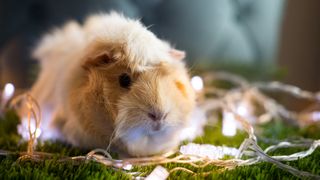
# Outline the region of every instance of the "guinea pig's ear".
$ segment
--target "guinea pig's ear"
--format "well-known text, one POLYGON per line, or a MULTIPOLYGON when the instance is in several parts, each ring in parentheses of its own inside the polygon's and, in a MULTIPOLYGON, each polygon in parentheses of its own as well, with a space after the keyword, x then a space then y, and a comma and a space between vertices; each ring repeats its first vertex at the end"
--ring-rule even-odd
POLYGON ((104 52, 100 54, 92 57, 88 56, 85 62, 82 66, 85 70, 88 70, 93 67, 97 67, 102 65, 111 63, 113 61, 111 56, 106 52, 104 52))
POLYGON ((174 49, 170 49, 169 52, 170 56, 175 59, 178 60, 183 60, 185 58, 186 54, 185 52, 180 50, 174 49))

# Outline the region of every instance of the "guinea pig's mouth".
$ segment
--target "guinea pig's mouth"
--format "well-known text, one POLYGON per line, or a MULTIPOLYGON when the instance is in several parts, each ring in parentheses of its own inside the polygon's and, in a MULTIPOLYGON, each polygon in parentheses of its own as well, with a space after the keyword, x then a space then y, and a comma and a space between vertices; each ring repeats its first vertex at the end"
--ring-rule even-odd
POLYGON ((167 128, 171 128, 163 123, 153 123, 149 125, 150 126, 146 128, 146 135, 152 136, 155 135, 159 134, 164 133, 164 130, 165 132, 167 128))
POLYGON ((141 124, 137 126, 129 128, 125 130, 121 130, 121 132, 116 132, 119 136, 117 137, 124 145, 129 154, 136 156, 145 156, 157 154, 165 152, 170 149, 176 146, 179 142, 177 139, 177 134, 179 130, 178 126, 173 126, 165 123, 159 124, 155 124, 149 123, 147 124, 141 124))
POLYGON ((170 126, 167 124, 163 122, 150 122, 142 125, 137 126, 130 128, 127 130, 127 134, 130 134, 131 132, 135 132, 142 135, 151 137, 154 136, 160 135, 166 133, 167 133, 173 129, 175 127, 170 126))

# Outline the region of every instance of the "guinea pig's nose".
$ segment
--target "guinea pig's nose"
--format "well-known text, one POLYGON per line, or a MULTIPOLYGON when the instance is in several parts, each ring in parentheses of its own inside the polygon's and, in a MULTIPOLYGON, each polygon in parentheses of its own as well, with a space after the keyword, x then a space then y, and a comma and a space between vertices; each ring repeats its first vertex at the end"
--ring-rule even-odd
POLYGON ((152 120, 155 121, 159 121, 166 118, 166 114, 158 111, 152 111, 148 113, 148 117, 152 120))
POLYGON ((154 121, 158 121, 162 118, 158 115, 158 113, 153 112, 149 112, 148 115, 149 118, 154 121))

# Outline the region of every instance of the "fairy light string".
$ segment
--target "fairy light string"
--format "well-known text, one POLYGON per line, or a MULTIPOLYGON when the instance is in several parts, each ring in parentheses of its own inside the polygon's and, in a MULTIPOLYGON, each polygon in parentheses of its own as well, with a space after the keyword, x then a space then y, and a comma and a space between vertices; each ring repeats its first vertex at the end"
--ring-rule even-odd
MULTIPOLYGON (((234 119, 248 135, 241 144, 236 155, 233 155, 231 159, 208 158, 210 156, 200 156, 194 153, 186 154, 182 153, 181 149, 192 147, 187 145, 180 147, 180 151, 177 150, 166 154, 149 157, 130 158, 122 159, 114 159, 105 149, 97 149, 90 151, 86 156, 62 157, 57 161, 62 162, 83 162, 94 161, 106 166, 121 170, 126 173, 137 179, 146 177, 144 172, 132 172, 133 166, 139 166, 160 165, 170 163, 187 164, 195 168, 203 168, 212 165, 222 167, 214 172, 222 172, 227 169, 233 169, 239 166, 248 166, 263 162, 269 162, 286 171, 300 178, 306 178, 319 179, 320 176, 296 169, 281 162, 293 161, 310 156, 320 145, 320 140, 303 139, 298 142, 293 142, 285 141, 268 147, 264 150, 258 145, 257 138, 255 134, 253 124, 265 123, 276 117, 283 117, 292 120, 299 120, 299 113, 287 110, 286 108, 275 100, 265 95, 261 90, 267 90, 276 92, 281 91, 285 93, 301 99, 307 99, 319 103, 319 93, 314 93, 306 91, 294 86, 277 82, 265 83, 250 83, 243 78, 235 75, 224 72, 219 72, 215 73, 208 73, 203 75, 204 85, 202 92, 200 88, 196 91, 202 95, 199 99, 199 108, 206 112, 223 110, 232 115, 234 119), (247 105, 254 106, 249 103, 253 100, 263 106, 264 112, 258 115, 249 113, 250 117, 239 109, 239 102, 248 101, 247 105), (267 154, 279 149, 296 147, 305 147, 306 150, 287 155, 281 155, 273 156, 267 154), (236 86, 231 89, 222 89, 205 85, 215 80, 224 80, 232 83, 236 86), (215 98, 208 98, 205 94, 215 94, 215 98)), ((24 94, 12 100, 12 104, 23 101, 27 108, 28 124, 29 136, 27 152, 22 152, 19 160, 27 159, 36 161, 40 161, 52 158, 55 154, 34 151, 34 146, 37 139, 37 130, 40 126, 40 108, 37 102, 28 94, 24 94), (34 122, 35 128, 31 128, 31 122, 34 122)), ((165 172, 165 168, 157 167, 149 176, 159 176, 160 179, 165 179, 171 173, 178 171, 183 171, 192 175, 198 175, 198 173, 187 168, 179 166, 165 172)), ((200 77, 193 78, 193 83, 203 86, 200 77)), ((198 150, 206 150, 207 145, 197 145, 198 150)), ((224 153, 223 147, 216 147, 211 145, 213 149, 220 149, 220 153, 224 153)), ((4 151, 0 151, 0 155, 8 155, 12 152, 4 151)), ((208 175, 214 171, 208 171, 206 172, 201 172, 201 175, 208 175)), ((207 153, 218 153, 217 151, 207 153)))

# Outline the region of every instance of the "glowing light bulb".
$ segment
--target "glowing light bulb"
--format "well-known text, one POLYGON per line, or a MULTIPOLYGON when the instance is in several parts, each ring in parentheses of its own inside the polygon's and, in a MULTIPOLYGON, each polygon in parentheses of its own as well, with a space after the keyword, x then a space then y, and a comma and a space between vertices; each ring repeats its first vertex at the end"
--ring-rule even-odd
MULTIPOLYGON (((30 138, 29 132, 28 119, 25 117, 23 117, 21 122, 18 126, 17 128, 18 132, 22 137, 25 140, 29 140, 30 138)), ((36 138, 40 137, 40 136, 42 132, 43 131, 39 128, 36 128, 35 122, 34 119, 31 119, 30 125, 30 129, 31 133, 32 133, 36 132, 35 133, 36 138)))
POLYGON ((2 98, 5 99, 9 99, 13 96, 15 89, 14 85, 11 83, 7 83, 4 87, 2 98))
POLYGON ((252 124, 256 123, 257 120, 253 113, 253 109, 252 105, 248 102, 247 101, 243 101, 239 103, 236 107, 235 112, 239 115, 246 119, 248 122, 252 124))
POLYGON ((235 157, 240 153, 238 149, 230 147, 220 146, 216 146, 208 144, 201 144, 189 143, 189 144, 181 146, 179 151, 180 151, 181 154, 188 155, 201 156, 199 157, 207 158, 215 160, 221 159, 225 156, 227 155, 235 157))
POLYGON ((127 164, 122 167, 124 170, 129 170, 127 171, 132 170, 133 166, 132 164, 127 164))
POLYGON ((1 104, 4 106, 10 99, 14 94, 15 88, 13 84, 12 83, 8 83, 6 84, 5 84, 2 94, 2 99, 1 104))
POLYGON ((222 129, 222 133, 226 136, 232 136, 236 135, 237 126, 235 118, 233 114, 229 112, 223 111, 223 116, 222 129))
POLYGON ((204 85, 203 82, 202 78, 199 76, 195 76, 191 78, 191 84, 193 88, 197 91, 201 91, 202 90, 204 85))
POLYGON ((315 111, 317 112, 313 112, 311 116, 312 116, 312 120, 315 121, 320 121, 320 111, 315 111))
POLYGON ((160 180, 167 179, 168 175, 169 177, 169 172, 163 167, 159 165, 144 179, 147 180, 160 180))
POLYGON ((247 107, 244 105, 239 105, 236 110, 237 113, 242 116, 248 116, 249 114, 247 107))

